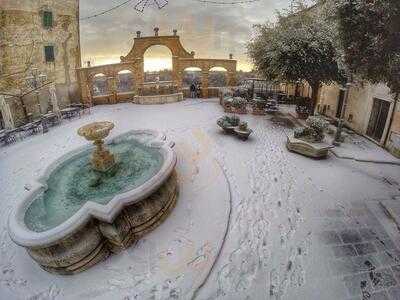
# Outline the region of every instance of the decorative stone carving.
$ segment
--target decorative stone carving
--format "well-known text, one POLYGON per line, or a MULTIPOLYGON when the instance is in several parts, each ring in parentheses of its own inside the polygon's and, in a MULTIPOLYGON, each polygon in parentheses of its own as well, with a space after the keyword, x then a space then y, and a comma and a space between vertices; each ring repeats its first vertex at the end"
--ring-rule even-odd
POLYGON ((248 139, 250 135, 253 131, 252 129, 248 128, 248 126, 247 122, 241 122, 238 127, 237 126, 234 130, 234 133, 242 140, 246 140, 248 139))
POLYGON ((93 152, 91 162, 93 169, 100 172, 106 172, 112 168, 115 164, 115 160, 114 155, 109 152, 103 145, 104 143, 103 139, 104 139, 109 135, 110 131, 114 128, 114 124, 111 122, 96 122, 89 124, 82 127, 78 130, 78 135, 85 137, 89 141, 93 141, 96 148, 93 152))
POLYGON ((296 152, 309 157, 316 158, 325 158, 328 154, 329 150, 333 148, 333 146, 326 143, 321 142, 317 143, 313 143, 291 137, 288 136, 286 145, 289 151, 291 151, 296 152))
POLYGON ((126 249, 132 245, 145 234, 154 229, 163 222, 175 206, 179 191, 176 172, 174 172, 166 182, 153 194, 149 197, 122 210, 112 223, 93 220, 88 223, 82 228, 69 237, 59 241, 55 244, 47 247, 36 247, 28 248, 28 252, 33 259, 44 269, 49 272, 65 275, 70 275, 78 273, 88 269, 97 263, 107 258, 110 254, 119 252, 126 249))
POLYGON ((324 138, 324 131, 327 127, 329 123, 320 117, 314 116, 308 118, 306 122, 308 126, 304 127, 295 129, 293 137, 287 137, 287 146, 288 150, 296 152, 304 155, 309 157, 318 158, 323 158, 327 156, 329 149, 333 148, 333 146, 323 142, 324 138))

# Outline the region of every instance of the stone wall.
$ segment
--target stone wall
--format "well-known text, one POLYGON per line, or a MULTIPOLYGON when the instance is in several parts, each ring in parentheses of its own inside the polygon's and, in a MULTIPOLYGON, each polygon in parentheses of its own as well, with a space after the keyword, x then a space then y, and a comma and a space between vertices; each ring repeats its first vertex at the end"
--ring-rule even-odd
MULTIPOLYGON (((71 102, 80 100, 80 90, 75 69, 81 66, 79 35, 79 0, 43 0, 39 1, 23 0, 2 0, 0 15, 0 40, 4 43, 0 43, 0 92, 17 95, 24 94, 30 90, 24 79, 31 73, 32 68, 38 68, 39 72, 46 74, 49 81, 55 82, 61 108, 71 102), (51 11, 53 15, 53 26, 46 29, 43 25, 43 11, 51 11), (54 62, 45 62, 44 46, 54 46, 54 62)), ((28 112, 38 115, 37 100, 34 93, 24 97, 25 105, 28 112)), ((47 104, 49 100, 48 86, 40 92, 40 100, 42 104, 42 112, 46 112, 47 104)), ((15 117, 19 123, 23 121, 24 115, 20 101, 16 101, 15 108, 15 117)))
MULTIPOLYGON (((400 107, 399 103, 396 110, 393 114, 394 104, 394 99, 390 92, 389 88, 383 84, 375 85, 367 84, 359 85, 351 87, 349 94, 348 104, 345 115, 345 124, 358 133, 364 135, 366 134, 371 115, 374 98, 386 101, 390 104, 390 107, 383 134, 381 140, 376 142, 383 146, 392 149, 392 152, 400 151, 400 145, 396 145, 390 138, 400 134, 400 107), (390 128, 389 129, 391 117, 393 116, 393 120, 390 128)), ((322 86, 319 101, 320 112, 322 112, 324 107, 326 108, 325 115, 335 118, 338 107, 338 103, 340 88, 341 87, 337 85, 322 86)))

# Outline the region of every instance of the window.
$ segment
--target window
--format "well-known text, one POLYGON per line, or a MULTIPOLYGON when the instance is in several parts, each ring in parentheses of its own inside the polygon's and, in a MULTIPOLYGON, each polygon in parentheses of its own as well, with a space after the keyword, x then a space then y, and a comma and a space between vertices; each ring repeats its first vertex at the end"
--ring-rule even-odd
POLYGON ((50 11, 44 11, 43 14, 43 25, 45 28, 49 28, 53 27, 53 13, 50 11))
POLYGON ((53 62, 55 61, 54 50, 54 46, 45 46, 44 48, 45 54, 45 58, 46 62, 53 62))

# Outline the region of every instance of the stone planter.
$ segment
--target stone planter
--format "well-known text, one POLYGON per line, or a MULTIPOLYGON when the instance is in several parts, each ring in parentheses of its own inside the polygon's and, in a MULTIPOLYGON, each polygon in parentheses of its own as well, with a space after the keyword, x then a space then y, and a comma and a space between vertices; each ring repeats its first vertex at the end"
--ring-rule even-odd
POLYGON ((231 106, 229 105, 224 105, 224 112, 227 113, 233 113, 234 112, 231 106))
POLYGON ((299 119, 307 120, 306 119, 310 116, 308 115, 310 114, 306 113, 297 112, 297 115, 299 119))
POLYGON ((224 123, 222 118, 217 121, 217 125, 222 129, 223 129, 225 133, 230 134, 234 133, 234 128, 235 130, 236 126, 227 126, 226 123, 224 123))
POLYGON ((244 107, 240 107, 242 108, 234 108, 234 112, 238 114, 247 114, 247 109, 244 107))
POLYGON ((183 93, 179 93, 162 95, 156 95, 138 96, 134 96, 133 103, 136 104, 146 104, 144 105, 162 104, 173 103, 183 101, 183 93))
POLYGON ((266 113, 264 109, 256 108, 258 107, 253 107, 252 114, 255 115, 266 115, 266 113))
POLYGON ((286 145, 288 150, 291 151, 301 154, 308 157, 315 158, 325 158, 328 154, 329 150, 333 148, 333 146, 323 142, 315 143, 308 142, 300 139, 297 139, 293 137, 289 137, 288 136, 286 145))
POLYGON ((242 140, 247 140, 252 132, 252 130, 250 129, 244 130, 240 130, 238 127, 234 129, 234 132, 237 136, 239 138, 242 140))

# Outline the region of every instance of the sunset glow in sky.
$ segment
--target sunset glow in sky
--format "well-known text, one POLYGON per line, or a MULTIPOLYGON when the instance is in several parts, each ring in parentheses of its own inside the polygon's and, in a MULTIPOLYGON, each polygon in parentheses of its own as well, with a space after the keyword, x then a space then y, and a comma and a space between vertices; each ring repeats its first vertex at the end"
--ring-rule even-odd
MULTIPOLYGON (((90 60, 93 65, 98 65, 119 62, 122 55, 126 55, 132 47, 136 31, 142 31, 142 36, 154 35, 153 28, 160 27, 160 35, 172 35, 172 30, 177 29, 183 45, 188 51, 195 51, 197 58, 228 58, 230 53, 234 53, 234 58, 238 60, 238 70, 250 71, 252 67, 246 55, 246 44, 251 37, 252 25, 274 20, 274 13, 276 9, 288 8, 290 0, 261 0, 254 3, 235 5, 220 5, 201 3, 194 0, 170 0, 168 5, 161 10, 153 6, 148 7, 142 14, 134 10, 134 1, 116 10, 112 13, 95 18, 81 21, 81 38, 82 58, 84 62, 90 60)), ((171 67, 171 54, 167 48, 154 46, 147 51, 145 57, 145 70, 152 71, 171 67)), ((80 16, 84 17, 102 11, 120 3, 122 0, 86 0, 80 2, 80 16)))

